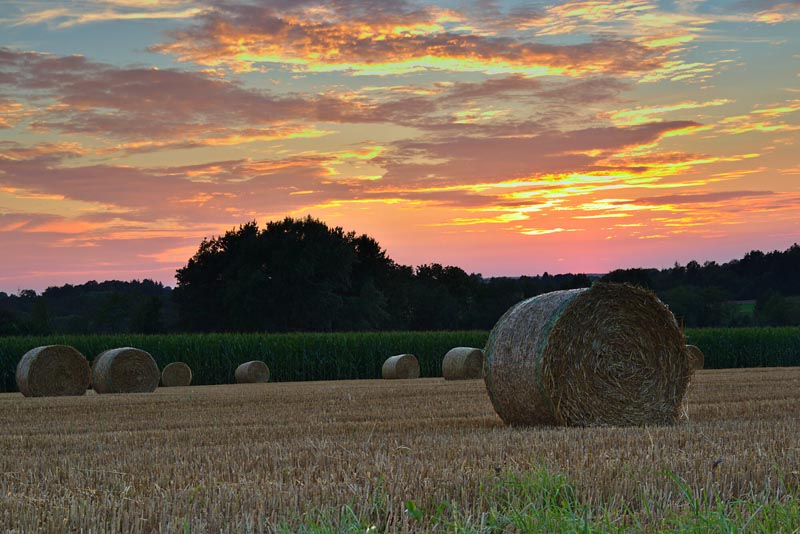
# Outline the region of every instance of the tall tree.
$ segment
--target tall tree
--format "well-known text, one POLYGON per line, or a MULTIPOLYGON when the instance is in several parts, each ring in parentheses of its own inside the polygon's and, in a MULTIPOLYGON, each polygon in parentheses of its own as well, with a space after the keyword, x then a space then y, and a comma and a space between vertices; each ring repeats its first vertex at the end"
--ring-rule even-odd
POLYGON ((309 330, 317 331, 378 328, 388 321, 387 302, 383 289, 391 278, 394 264, 371 237, 347 233, 340 227, 331 228, 310 216, 303 219, 286 218, 277 222, 271 222, 262 230, 252 221, 219 237, 203 241, 198 251, 177 274, 178 284, 174 292, 185 326, 194 330, 251 331, 286 331, 309 330))

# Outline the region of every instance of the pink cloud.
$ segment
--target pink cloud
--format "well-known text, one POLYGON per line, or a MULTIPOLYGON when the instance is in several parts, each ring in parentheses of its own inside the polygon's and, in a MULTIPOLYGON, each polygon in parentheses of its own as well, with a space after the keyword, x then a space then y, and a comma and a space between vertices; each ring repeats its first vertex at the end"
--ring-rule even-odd
POLYGON ((298 136, 324 135, 313 128, 313 123, 391 123, 433 131, 458 130, 460 134, 491 136, 526 135, 546 127, 548 121, 583 114, 578 104, 614 100, 627 85, 612 78, 598 78, 564 83, 544 82, 517 75, 490 78, 480 82, 460 82, 436 88, 429 94, 378 94, 343 92, 316 94, 276 94, 204 73, 169 69, 162 70, 134 67, 119 67, 90 61, 80 56, 61 57, 0 48, 0 87, 12 92, 38 110, 29 114, 17 127, 43 133, 52 132, 100 137, 111 143, 99 153, 137 153, 242 143, 251 140, 272 140, 298 136), (453 114, 475 99, 499 105, 504 102, 517 107, 526 102, 535 103, 528 112, 514 113, 515 120, 494 120, 479 124, 465 124, 453 114))
POLYGON ((601 161, 599 157, 586 154, 591 151, 615 151, 628 147, 648 144, 656 141, 666 133, 697 124, 690 121, 671 121, 624 127, 597 127, 565 132, 543 131, 524 137, 490 138, 480 137, 455 137, 398 143, 397 151, 377 159, 389 171, 382 182, 397 184, 465 184, 516 178, 537 174, 598 170, 601 161), (418 164, 409 161, 421 159, 444 160, 444 163, 418 164))
POLYGON ((698 193, 692 193, 651 197, 643 197, 633 201, 638 204, 658 205, 661 204, 666 205, 708 203, 755 197, 773 196, 775 193, 771 191, 719 191, 721 192, 698 193))
POLYGON ((29 124, 34 131, 108 136, 122 140, 172 141, 160 145, 154 142, 149 149, 203 146, 229 134, 259 137, 295 134, 304 121, 356 122, 387 122, 400 115, 402 108, 415 108, 423 113, 434 109, 433 104, 417 100, 410 106, 408 100, 379 104, 361 100, 349 101, 335 95, 316 95, 278 94, 251 88, 201 72, 133 67, 119 67, 90 61, 80 56, 61 57, 0 48, 0 89, 15 92, 20 98, 36 104, 41 110, 31 117, 29 124))

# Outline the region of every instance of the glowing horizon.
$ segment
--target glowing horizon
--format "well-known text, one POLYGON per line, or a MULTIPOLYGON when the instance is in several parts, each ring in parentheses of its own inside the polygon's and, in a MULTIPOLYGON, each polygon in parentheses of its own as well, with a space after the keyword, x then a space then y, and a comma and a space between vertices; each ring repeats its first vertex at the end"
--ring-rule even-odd
POLYGON ((150 278, 174 286, 174 272, 188 261, 203 239, 246 223, 312 215, 329 224, 373 236, 396 262, 408 265, 439 263, 490 276, 604 272, 625 267, 664 267, 693 260, 727 262, 753 250, 784 250, 800 239, 800 164, 795 154, 800 136, 800 5, 770 0, 716 1, 595 0, 556 2, 378 2, 368 1, 230 2, 92 0, 76 3, 17 2, 0 6, 0 243, 7 255, 0 270, 0 292, 98 280, 150 278))

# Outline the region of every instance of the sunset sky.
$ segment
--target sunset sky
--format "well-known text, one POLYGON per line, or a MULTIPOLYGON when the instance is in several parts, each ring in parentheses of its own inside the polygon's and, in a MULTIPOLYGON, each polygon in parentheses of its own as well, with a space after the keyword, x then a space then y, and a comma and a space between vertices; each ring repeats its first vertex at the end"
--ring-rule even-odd
POLYGON ((726 262, 753 250, 784 250, 800 239, 800 6, 798 0, 501 2, 297 0, 203 2, 175 0, 84 0, 67 2, 19 1, 0 4, 0 292, 113 279, 155 279, 174 286, 174 273, 194 254, 201 240, 255 219, 258 223, 309 214, 330 224, 374 236, 396 262, 409 265, 438 262, 491 276, 573 272, 598 273, 625 267, 664 267, 693 260, 726 262))

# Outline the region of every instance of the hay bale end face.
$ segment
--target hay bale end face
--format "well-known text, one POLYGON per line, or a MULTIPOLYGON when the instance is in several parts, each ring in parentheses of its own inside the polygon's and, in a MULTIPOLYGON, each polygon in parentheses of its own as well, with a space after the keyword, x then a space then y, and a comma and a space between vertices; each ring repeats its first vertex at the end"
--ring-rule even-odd
POLYGON ((467 347, 456 347, 447 352, 442 363, 442 374, 445 380, 480 379, 483 375, 483 365, 484 357, 482 349, 467 347))
POLYGON ((161 385, 165 387, 183 387, 191 385, 192 379, 192 371, 188 364, 181 362, 172 362, 164 367, 161 374, 161 385))
POLYGON ((704 353, 697 346, 688 344, 690 345, 686 345, 686 350, 688 354, 691 370, 699 370, 704 368, 704 353))
POLYGON ((161 375, 154 359, 148 352, 130 347, 123 347, 105 351, 96 358, 92 366, 92 385, 97 393, 145 393, 154 391, 158 385, 161 375))
POLYGON ((75 396, 84 395, 90 382, 90 369, 87 359, 75 348, 65 345, 39 346, 25 353, 19 362, 16 369, 16 382, 19 390, 25 397, 59 396, 75 396))
POLYGON ((270 373, 269 368, 265 362, 256 360, 240 364, 235 371, 235 379, 236 383, 265 383, 269 381, 270 373))
POLYGON ((384 363, 382 367, 382 377, 385 379, 415 379, 420 377, 420 367, 417 358, 412 354, 400 354, 388 358, 384 363))
POLYGON ((493 406, 505 423, 515 425, 563 425, 586 426, 668 424, 677 421, 691 373, 685 338, 668 308, 650 291, 623 284, 597 283, 590 288, 560 291, 540 295, 517 304, 503 315, 490 334, 485 353, 485 381, 493 406))

